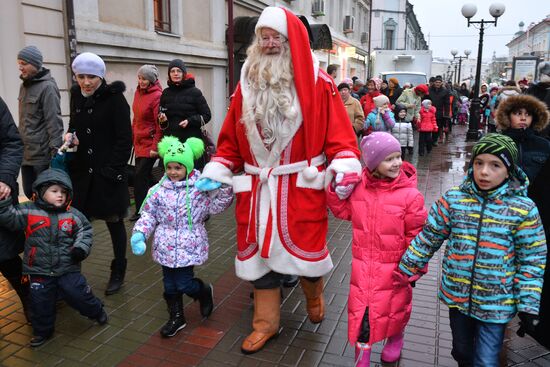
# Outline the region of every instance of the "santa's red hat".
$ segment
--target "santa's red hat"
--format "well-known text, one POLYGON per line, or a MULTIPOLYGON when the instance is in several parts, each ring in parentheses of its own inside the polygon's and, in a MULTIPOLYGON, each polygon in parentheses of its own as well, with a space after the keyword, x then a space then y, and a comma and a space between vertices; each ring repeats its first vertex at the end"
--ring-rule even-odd
POLYGON ((287 9, 276 7, 267 7, 263 11, 259 18, 255 28, 257 30, 261 28, 266 27, 273 29, 288 38, 291 54, 292 63, 294 72, 294 83, 300 104, 305 132, 306 137, 305 142, 307 160, 310 162, 313 155, 309 141, 315 141, 315 139, 322 139, 320 131, 314 129, 315 114, 314 110, 315 102, 315 93, 310 93, 315 87, 315 79, 312 55, 309 45, 309 36, 307 30, 302 22, 297 16, 287 9))

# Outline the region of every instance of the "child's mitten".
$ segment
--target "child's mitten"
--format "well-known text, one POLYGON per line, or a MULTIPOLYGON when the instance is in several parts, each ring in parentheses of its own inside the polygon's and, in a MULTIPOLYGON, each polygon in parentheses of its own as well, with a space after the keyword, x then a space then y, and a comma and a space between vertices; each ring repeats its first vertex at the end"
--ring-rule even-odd
POLYGON ((145 236, 143 233, 139 232, 135 232, 131 237, 131 246, 133 254, 139 256, 144 254, 146 250, 145 236))
POLYGON ((335 180, 335 186, 334 190, 340 200, 345 200, 350 196, 354 189, 356 185, 361 179, 359 175, 355 172, 349 173, 343 173, 341 172, 336 175, 335 180))
POLYGON ((76 264, 81 262, 82 261, 86 258, 86 253, 82 248, 76 247, 72 247, 74 248, 70 251, 70 255, 72 262, 76 264))
POLYGON ((194 185, 198 190, 203 191, 209 191, 217 189, 221 187, 221 182, 215 181, 208 178, 203 177, 196 181, 194 185))

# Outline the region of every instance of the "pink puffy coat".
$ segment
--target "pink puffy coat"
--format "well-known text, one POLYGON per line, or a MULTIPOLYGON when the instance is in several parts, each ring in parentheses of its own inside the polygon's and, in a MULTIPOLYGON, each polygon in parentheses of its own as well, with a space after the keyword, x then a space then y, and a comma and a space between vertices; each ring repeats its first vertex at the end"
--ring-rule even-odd
POLYGON ((340 200, 330 185, 327 191, 328 205, 336 217, 352 222, 353 237, 352 250, 352 268, 348 306, 348 338, 351 343, 355 343, 360 332, 362 319, 366 309, 369 308, 370 345, 402 331, 409 320, 412 308, 412 289, 405 275, 398 271, 397 267, 403 254, 414 237, 420 232, 427 217, 423 195, 418 191, 416 170, 412 164, 404 161, 400 175, 395 179, 390 181, 373 177, 365 168, 362 173, 362 181, 358 183, 348 200, 340 200))
POLYGON ((417 124, 417 128, 419 132, 437 132, 438 128, 436 120, 436 108, 432 106, 426 111, 425 107, 421 107, 419 114, 420 114, 420 119, 417 124))

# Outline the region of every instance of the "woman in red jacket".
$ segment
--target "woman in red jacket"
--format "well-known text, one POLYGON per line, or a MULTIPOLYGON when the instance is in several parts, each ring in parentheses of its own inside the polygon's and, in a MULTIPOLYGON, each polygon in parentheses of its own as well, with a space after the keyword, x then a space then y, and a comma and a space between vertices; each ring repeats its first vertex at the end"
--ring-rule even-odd
POLYGON ((382 82, 381 78, 374 78, 370 79, 367 83, 367 88, 368 92, 361 98, 360 102, 363 109, 365 117, 376 107, 374 103, 373 98, 381 94, 380 89, 382 82))
POLYGON ((408 279, 396 270, 401 257, 414 237, 421 231, 427 215, 422 194, 417 189, 416 170, 412 164, 401 160, 401 145, 391 134, 384 132, 374 132, 361 140, 362 158, 366 165, 360 177, 356 174, 345 174, 342 179, 336 176, 335 183, 327 188, 327 201, 331 210, 337 218, 351 221, 353 233, 352 250, 352 266, 348 304, 348 340, 355 345, 355 367, 369 367, 371 346, 375 343, 387 339, 381 355, 382 362, 393 363, 399 359, 403 345, 403 334, 412 310, 412 288, 409 282, 415 281, 416 277, 408 279))
POLYGON ((152 65, 143 65, 138 71, 138 86, 135 92, 132 108, 133 112, 133 122, 132 126, 133 134, 133 140, 135 155, 135 176, 134 183, 135 213, 129 220, 134 221, 139 218, 139 211, 149 188, 153 182, 151 171, 158 157, 157 145, 162 136, 162 133, 157 120, 159 113, 159 103, 162 92, 162 88, 158 80, 158 70, 156 66, 152 65))

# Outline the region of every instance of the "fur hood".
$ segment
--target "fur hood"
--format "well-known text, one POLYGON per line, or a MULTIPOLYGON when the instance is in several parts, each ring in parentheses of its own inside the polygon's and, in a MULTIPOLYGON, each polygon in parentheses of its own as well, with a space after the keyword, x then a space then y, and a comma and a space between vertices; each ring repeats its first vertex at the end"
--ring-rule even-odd
POLYGON ((511 124, 510 117, 510 113, 517 108, 525 108, 528 110, 533 111, 533 121, 530 127, 535 131, 540 132, 548 125, 550 116, 545 104, 534 97, 527 95, 519 95, 517 96, 510 96, 500 103, 496 112, 496 120, 498 125, 501 130, 506 130, 510 128, 511 124))

